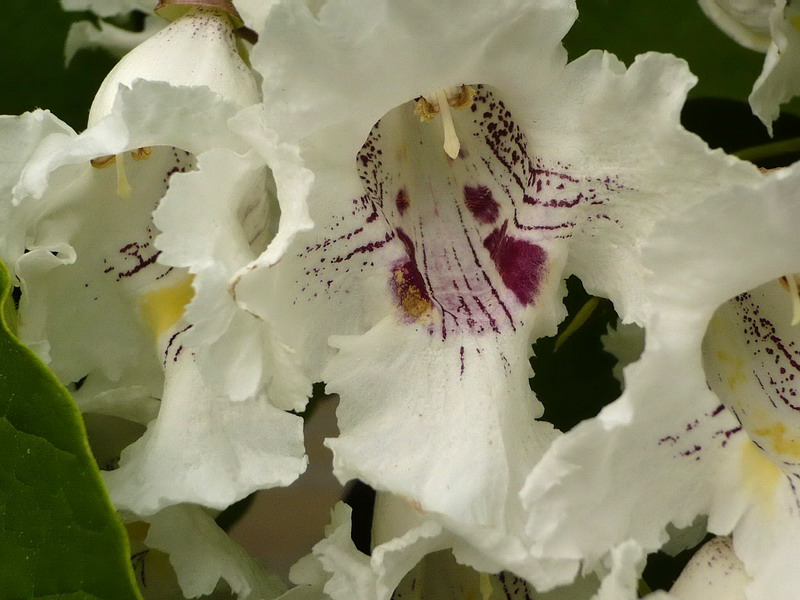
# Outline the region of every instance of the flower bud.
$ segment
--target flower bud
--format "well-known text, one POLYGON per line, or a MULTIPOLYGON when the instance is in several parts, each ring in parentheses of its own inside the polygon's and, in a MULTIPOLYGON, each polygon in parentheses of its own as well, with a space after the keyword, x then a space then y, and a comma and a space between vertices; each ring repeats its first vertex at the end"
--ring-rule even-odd
POLYGON ((177 5, 163 2, 159 5, 160 13, 177 17, 171 24, 135 48, 122 59, 105 79, 96 95, 89 114, 89 126, 93 125, 111 112, 120 85, 130 86, 135 79, 167 82, 176 86, 206 86, 226 99, 243 107, 259 102, 259 89, 252 72, 238 53, 234 30, 242 21, 230 3, 217 0, 204 0, 203 6, 197 6, 198 0, 187 6, 185 0, 177 5))

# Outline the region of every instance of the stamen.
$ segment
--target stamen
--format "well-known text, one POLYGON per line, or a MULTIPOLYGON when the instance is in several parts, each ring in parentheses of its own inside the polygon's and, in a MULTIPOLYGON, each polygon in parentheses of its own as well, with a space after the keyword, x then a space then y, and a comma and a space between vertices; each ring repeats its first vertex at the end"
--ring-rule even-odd
POLYGON ((131 155, 133 159, 137 161, 144 160, 148 159, 152 153, 152 147, 141 147, 131 151, 131 155))
POLYGON ((447 155, 452 159, 458 158, 460 149, 460 142, 458 138, 450 111, 450 107, 446 93, 442 88, 435 92, 441 114, 444 133, 444 142, 443 147, 447 155))
POLYGON ((131 197, 132 189, 128 181, 124 165, 124 154, 118 154, 116 160, 117 188, 117 195, 124 200, 130 200, 131 197))
POLYGON ((780 278, 780 281, 783 286, 790 294, 792 306, 792 311, 793 315, 791 323, 793 325, 800 323, 800 289, 799 291, 797 281, 794 275, 788 275, 780 278))
POLYGON ((107 155, 91 159, 90 163, 92 167, 100 169, 106 168, 112 164, 116 161, 116 155, 107 155))

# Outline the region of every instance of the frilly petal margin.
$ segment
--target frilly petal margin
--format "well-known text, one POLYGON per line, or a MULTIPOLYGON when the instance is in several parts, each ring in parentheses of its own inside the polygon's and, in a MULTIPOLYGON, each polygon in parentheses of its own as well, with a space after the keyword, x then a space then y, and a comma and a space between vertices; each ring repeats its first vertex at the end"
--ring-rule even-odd
POLYGON ((551 429, 533 422, 540 410, 528 389, 530 341, 553 333, 562 315, 563 278, 575 272, 593 294, 611 298, 625 321, 643 323, 649 314, 641 247, 660 217, 681 211, 717 191, 720 181, 743 184, 761 179, 756 167, 714 150, 680 126, 679 116, 687 91, 696 82, 683 61, 656 54, 643 55, 629 69, 613 56, 596 51, 568 64, 560 40, 575 18, 574 4, 566 1, 482 3, 333 0, 315 16, 300 2, 287 2, 272 9, 252 61, 263 72, 266 113, 281 139, 299 144, 305 164, 317 177, 309 195, 309 211, 317 229, 299 233, 281 261, 267 269, 257 264, 234 285, 240 304, 290 333, 312 379, 323 377, 339 396, 340 437, 329 442, 340 478, 360 477, 375 488, 409 497, 463 543, 456 558, 483 571, 509 569, 546 589, 572 579, 581 553, 559 555, 547 569, 528 556, 519 522, 526 518, 517 498, 524 477, 552 440, 551 429), (471 104, 452 111, 464 152, 452 160, 443 153, 439 125, 419 122, 412 105, 421 94, 468 83, 474 91, 471 104), (393 76, 375 85, 376 65, 393 76), (463 481, 464 469, 481 474, 463 481))
POLYGON ((0 137, 5 141, 0 147, 0 224, 2 228, 0 238, 0 258, 10 266, 24 253, 26 241, 25 223, 33 217, 12 209, 12 192, 28 162, 32 157, 47 148, 52 142, 72 133, 72 129, 48 111, 37 110, 18 116, 0 116, 0 137))
MULTIPOLYGON (((507 571, 494 573, 480 572, 460 563, 457 550, 451 551, 458 542, 444 532, 439 524, 421 514, 405 500, 385 494, 378 494, 375 527, 373 531, 374 547, 371 556, 364 555, 355 548, 350 536, 350 508, 341 503, 335 507, 324 539, 314 546, 312 554, 302 559, 291 569, 290 578, 297 586, 282 596, 280 600, 348 600, 352 598, 368 598, 372 600, 423 598, 427 600, 459 600, 479 597, 488 600, 524 600, 534 597, 538 600, 635 600, 638 596, 636 590, 644 554, 633 541, 623 544, 608 557, 606 574, 603 578, 590 573, 571 584, 545 592, 538 592, 529 583, 507 571)), ((647 596, 647 600, 677 600, 662 591, 647 596)))
MULTIPOLYGON (((227 149, 215 149, 198 156, 198 170, 174 175, 170 187, 154 215, 154 222, 162 232, 154 242, 162 253, 158 260, 164 264, 186 268, 193 274, 195 295, 186 308, 186 319, 194 325, 185 335, 185 343, 195 348, 206 379, 219 391, 230 395, 233 400, 245 400, 268 388, 276 406, 301 411, 311 390, 311 383, 293 363, 292 352, 277 336, 268 319, 259 319, 241 309, 229 289, 230 280, 238 270, 254 259, 270 239, 275 218, 266 166, 263 157, 252 151, 243 156, 227 149)), ((282 211, 278 233, 263 254, 279 255, 281 248, 297 231, 309 228, 305 203, 310 178, 295 155, 285 151, 296 170, 287 179, 282 176, 280 147, 268 149, 270 163, 279 167, 275 174, 282 211)), ((268 146, 268 137, 260 141, 260 147, 268 146)), ((280 290, 264 290, 264 293, 280 293, 280 290)), ((251 122, 241 118, 240 124, 251 122)))
POLYGON ((151 423, 143 436, 122 452, 119 469, 103 473, 111 498, 117 507, 142 516, 151 515, 169 506, 182 503, 193 503, 221 510, 259 489, 288 485, 304 471, 307 463, 303 447, 302 418, 276 408, 262 397, 236 402, 214 394, 205 384, 190 349, 176 346, 166 356, 165 385, 158 418, 151 423))
POLYGON ((265 105, 281 139, 297 140, 328 127, 347 157, 355 157, 371 128, 389 109, 436 89, 468 83, 480 83, 510 90, 518 88, 521 64, 525 64, 531 76, 544 75, 566 62, 566 53, 559 43, 578 15, 571 0, 543 0, 533 3, 522 0, 506 0, 493 4, 447 0, 434 3, 418 0, 397 3, 390 0, 328 0, 316 16, 302 0, 293 0, 274 6, 252 56, 253 66, 262 74, 265 105), (392 77, 366 90, 364 85, 374 83, 376 64, 392 77))
POLYGON ((665 542, 664 528, 670 521, 681 527, 700 514, 709 515, 708 530, 721 535, 733 533, 734 548, 753 580, 748 592, 750 600, 788 600, 796 596, 797 582, 792 576, 798 555, 798 526, 797 498, 792 477, 782 475, 751 441, 737 417, 708 386, 715 374, 705 372, 701 348, 709 322, 718 307, 732 298, 800 268, 800 240, 796 234, 800 203, 795 202, 800 170, 796 166, 765 176, 759 184, 735 188, 661 220, 643 249, 644 264, 652 273, 646 288, 650 303, 644 324, 648 340, 641 360, 626 369, 627 388, 620 399, 558 440, 534 470, 523 491, 525 503, 534 516, 527 522, 536 554, 582 558, 590 565, 611 545, 632 538, 650 552, 665 542), (590 498, 578 493, 589 486, 594 492, 590 498))

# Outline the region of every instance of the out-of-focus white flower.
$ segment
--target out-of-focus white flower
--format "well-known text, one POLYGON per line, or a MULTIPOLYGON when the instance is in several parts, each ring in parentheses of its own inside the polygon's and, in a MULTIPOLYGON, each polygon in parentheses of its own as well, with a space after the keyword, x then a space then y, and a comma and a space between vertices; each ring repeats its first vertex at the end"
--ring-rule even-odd
POLYGON ((769 17, 775 6, 775 0, 699 0, 700 6, 706 15, 722 30, 740 44, 755 51, 766 52, 771 42, 769 22, 769 17))
POLYGON ((800 8, 791 0, 700 0, 700 4, 706 14, 724 31, 741 44, 752 49, 767 53, 762 71, 755 83, 749 99, 753 112, 765 125, 771 134, 773 122, 780 114, 780 105, 800 94, 800 77, 796 76, 800 68, 800 8))
POLYGON ((537 551, 549 556, 583 556, 589 565, 614 544, 633 538, 650 552, 663 544, 666 523, 687 524, 697 515, 708 515, 708 530, 719 535, 732 534, 735 552, 753 580, 747 589, 747 600, 788 600, 795 598, 800 582, 795 566, 800 558, 800 422, 797 405, 800 357, 798 330, 792 322, 798 313, 797 287, 792 274, 800 271, 800 245, 795 226, 800 218, 800 203, 797 198, 800 170, 796 167, 767 175, 762 183, 733 191, 662 220, 643 249, 644 263, 653 273, 646 285, 650 299, 650 314, 643 322, 647 338, 643 358, 626 369, 626 390, 620 399, 561 438, 535 469, 524 491, 532 515, 528 525, 537 551))
POLYGON ((308 202, 317 229, 300 235, 277 265, 264 254, 234 281, 238 301, 253 313, 277 316, 276 326, 289 332, 314 379, 323 379, 341 398, 338 413, 341 436, 329 441, 339 479, 361 478, 377 489, 409 498, 464 542, 458 559, 484 572, 512 571, 544 587, 572 580, 578 564, 543 565, 531 558, 520 536, 528 516, 518 497, 524 478, 557 434, 549 424, 536 420, 543 410, 529 389, 531 340, 554 333, 562 316, 563 277, 576 273, 592 294, 611 298, 624 319, 637 322, 644 312, 639 244, 658 217, 700 201, 723 181, 744 182, 760 177, 753 167, 714 151, 679 126, 678 116, 692 78, 680 60, 653 54, 641 57, 628 69, 607 53, 593 52, 567 65, 560 41, 577 14, 571 1, 410 2, 329 0, 316 16, 300 1, 277 4, 270 13, 251 59, 264 77, 265 109, 283 140, 300 143, 306 163, 317 178, 308 202))

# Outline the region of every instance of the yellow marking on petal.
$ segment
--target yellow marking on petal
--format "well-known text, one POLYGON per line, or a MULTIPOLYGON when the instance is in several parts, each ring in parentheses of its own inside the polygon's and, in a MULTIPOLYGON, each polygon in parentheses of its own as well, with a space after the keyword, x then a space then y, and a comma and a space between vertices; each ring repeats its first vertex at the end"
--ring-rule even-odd
POLYGON ((800 458, 800 440, 795 436, 791 434, 787 435, 787 429, 785 425, 779 422, 771 426, 753 430, 754 435, 760 436, 769 440, 774 451, 781 456, 791 456, 796 458, 800 458))
POLYGON ((107 155, 91 159, 90 163, 92 167, 100 169, 106 168, 115 163, 116 159, 116 155, 107 155))
POLYGON ((491 598, 493 590, 490 578, 488 574, 481 572, 479 575, 479 582, 481 595, 484 600, 488 600, 491 598))
POLYGON ((130 153, 133 159, 137 161, 144 160, 148 159, 152 153, 152 147, 147 146, 147 147, 138 148, 134 150, 130 153))
POLYGON ((412 283, 407 281, 404 273, 402 269, 394 269, 394 277, 400 297, 401 306, 405 314, 415 319, 419 319, 428 314, 432 307, 431 302, 424 297, 421 290, 417 286, 412 283))
POLYGON ((745 368, 746 364, 744 360, 740 357, 735 357, 722 350, 717 351, 717 357, 721 363, 727 363, 733 372, 727 377, 726 382, 729 389, 733 391, 738 383, 747 383, 747 376, 745 368))
POLYGON ((117 191, 118 196, 124 200, 130 200, 132 192, 132 189, 128 181, 124 165, 124 154, 119 154, 116 159, 117 191))
POLYGON ((775 489, 782 477, 782 472, 753 442, 749 441, 742 445, 742 457, 743 479, 744 485, 752 497, 756 498, 765 503, 770 501, 774 495, 775 489))
POLYGON ((790 23, 796 31, 800 32, 800 16, 795 15, 789 18, 790 23))
POLYGON ((141 309, 155 336, 157 338, 171 327, 182 317, 185 307, 192 299, 194 295, 194 290, 192 286, 193 277, 189 276, 179 283, 152 291, 143 295, 141 301, 141 309))

